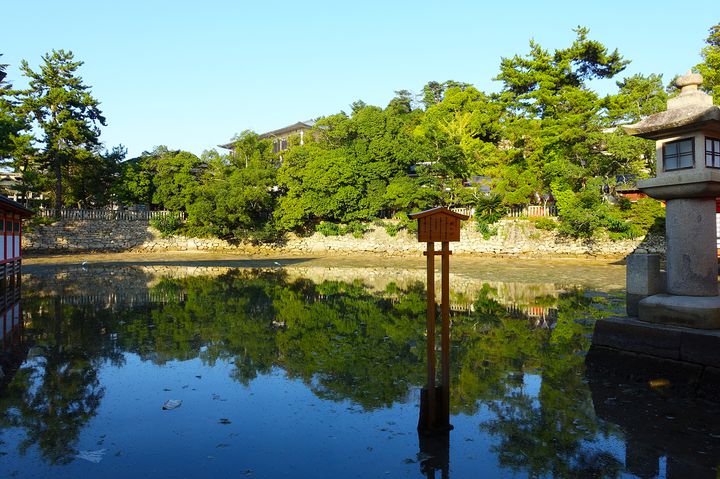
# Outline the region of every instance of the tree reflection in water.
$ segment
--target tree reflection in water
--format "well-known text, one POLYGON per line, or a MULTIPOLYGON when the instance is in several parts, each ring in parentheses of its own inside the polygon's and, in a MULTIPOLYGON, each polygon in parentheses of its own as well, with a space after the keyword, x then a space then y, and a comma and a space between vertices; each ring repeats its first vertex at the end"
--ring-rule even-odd
MULTIPOLYGON (((37 444, 47 462, 62 463, 72 460, 80 431, 96 413, 104 391, 97 375, 106 361, 120 367, 127 352, 156 364, 199 358, 209 366, 221 361, 233 364, 232 379, 246 385, 258 376, 280 367, 288 377, 302 380, 318 397, 334 401, 350 401, 368 412, 409 400, 409 394, 424 383, 425 292, 423 283, 390 284, 382 291, 372 290, 361 282, 291 280, 280 270, 233 270, 217 277, 163 278, 143 293, 152 301, 72 306, 83 291, 62 291, 63 296, 44 297, 29 290, 24 303, 28 323, 27 338, 32 345, 30 356, 0 399, 2 425, 22 428, 27 432, 21 450, 37 444)), ((475 415, 482 409, 490 415, 479 427, 498 441, 491 447, 501 467, 524 472, 533 477, 617 477, 624 467, 612 454, 587 445, 613 431, 608 424, 596 420, 584 374, 583 356, 589 345, 593 320, 621 308, 616 297, 591 297, 572 289, 559 295, 532 297, 534 307, 552 308, 552 325, 521 317, 517 304, 503 304, 496 285, 482 284, 453 316, 451 414, 475 415), (532 383, 540 385, 537 392, 528 389, 532 383)))

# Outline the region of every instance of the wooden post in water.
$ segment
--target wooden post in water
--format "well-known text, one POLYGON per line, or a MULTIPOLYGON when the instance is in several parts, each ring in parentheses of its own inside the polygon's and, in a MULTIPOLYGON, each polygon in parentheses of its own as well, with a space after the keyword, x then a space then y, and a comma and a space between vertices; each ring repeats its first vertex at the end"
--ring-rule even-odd
POLYGON ((422 434, 436 434, 449 431, 452 427, 449 422, 450 382, 450 331, 449 308, 449 258, 451 254, 449 247, 449 241, 460 241, 460 220, 467 220, 468 216, 457 213, 443 207, 439 207, 419 213, 413 213, 408 217, 418 220, 418 241, 427 243, 427 312, 427 386, 422 389, 418 430, 422 434), (434 255, 441 255, 441 385, 436 387, 436 358, 435 343, 436 337, 435 266, 434 255), (434 242, 441 242, 441 250, 436 252, 434 242))

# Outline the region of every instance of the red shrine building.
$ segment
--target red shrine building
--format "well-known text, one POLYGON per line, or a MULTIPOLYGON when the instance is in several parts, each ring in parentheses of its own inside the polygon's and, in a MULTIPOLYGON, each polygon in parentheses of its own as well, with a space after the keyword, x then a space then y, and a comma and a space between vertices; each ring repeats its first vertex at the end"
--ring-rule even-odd
POLYGON ((22 220, 33 215, 33 211, 14 201, 0 195, 0 281, 11 279, 20 274, 22 251, 21 243, 22 231, 22 220))

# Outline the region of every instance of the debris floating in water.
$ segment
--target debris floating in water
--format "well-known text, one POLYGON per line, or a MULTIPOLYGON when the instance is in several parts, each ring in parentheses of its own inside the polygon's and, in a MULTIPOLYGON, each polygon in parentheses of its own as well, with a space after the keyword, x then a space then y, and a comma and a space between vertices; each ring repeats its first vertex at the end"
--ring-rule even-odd
POLYGON ((100 449, 92 451, 91 450, 81 451, 78 452, 75 457, 81 459, 94 463, 99 463, 102 459, 107 449, 100 449))
POLYGON ((170 399, 165 402, 162 408, 164 410, 171 410, 180 407, 182 403, 182 400, 180 400, 170 399))
POLYGON ((648 382, 649 386, 654 388, 661 387, 669 386, 670 385, 670 381, 666 379, 662 378, 657 378, 659 379, 653 379, 648 382))

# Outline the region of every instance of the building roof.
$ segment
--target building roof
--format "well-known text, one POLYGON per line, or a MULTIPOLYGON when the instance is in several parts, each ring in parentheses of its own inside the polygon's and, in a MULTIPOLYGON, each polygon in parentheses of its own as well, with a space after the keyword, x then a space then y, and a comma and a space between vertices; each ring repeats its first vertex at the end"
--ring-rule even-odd
MULTIPOLYGON (((285 134, 294 132, 299 130, 303 130, 312 128, 315 124, 315 120, 309 120, 305 121, 302 121, 285 127, 260 134, 258 136, 259 139, 274 138, 285 134)), ((224 144, 218 145, 219 147, 231 150, 234 148, 234 141, 224 144)))
POLYGON ((21 204, 6 197, 0 194, 0 210, 11 212, 19 215, 24 218, 29 217, 34 215, 34 212, 21 204))
POLYGON ((309 121, 300 122, 275 130, 268 132, 260 134, 259 137, 260 139, 276 137, 287 133, 291 133, 299 130, 312 128, 316 122, 313 120, 307 120, 309 121))
POLYGON ((455 217, 461 220, 468 220, 469 216, 455 212, 445 207, 436 207, 431 209, 420 212, 408 214, 409 219, 419 219, 424 218, 428 216, 439 215, 446 215, 455 217))

